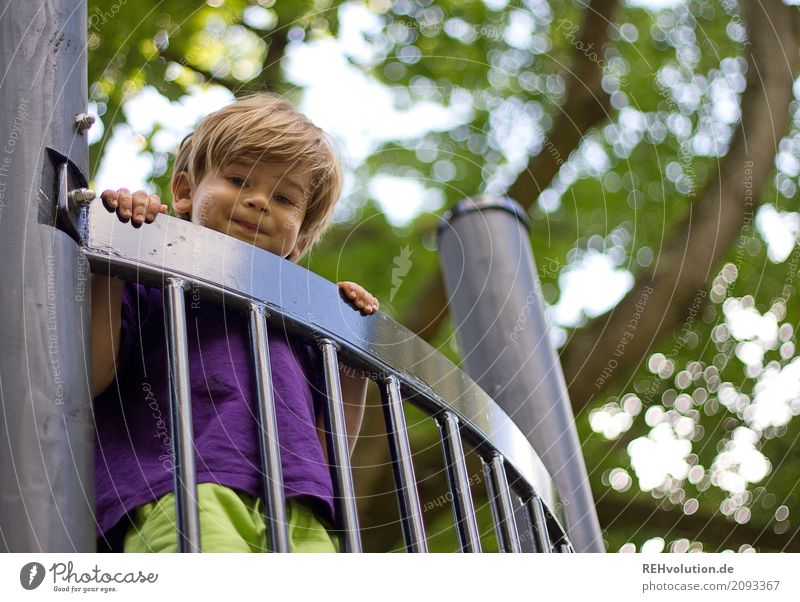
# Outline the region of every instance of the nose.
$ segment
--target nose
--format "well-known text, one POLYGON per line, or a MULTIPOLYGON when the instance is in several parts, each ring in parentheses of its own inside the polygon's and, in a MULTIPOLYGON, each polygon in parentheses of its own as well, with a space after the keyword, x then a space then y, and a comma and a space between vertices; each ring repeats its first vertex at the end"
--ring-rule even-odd
POLYGON ((257 192, 248 196, 244 201, 244 205, 249 208, 260 212, 264 212, 268 210, 269 206, 269 196, 262 192, 257 192))

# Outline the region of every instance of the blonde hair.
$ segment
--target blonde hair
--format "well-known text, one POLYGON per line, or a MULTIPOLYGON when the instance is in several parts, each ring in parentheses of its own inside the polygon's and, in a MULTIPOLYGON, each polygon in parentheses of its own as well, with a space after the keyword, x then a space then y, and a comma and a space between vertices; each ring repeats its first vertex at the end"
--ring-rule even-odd
MULTIPOLYGON (((302 251, 297 260, 318 243, 328 226, 336 203, 341 193, 343 182, 342 166, 333 139, 285 100, 269 93, 262 92, 243 97, 205 117, 193 132, 182 141, 173 166, 172 183, 173 187, 179 173, 186 172, 193 189, 206 174, 236 162, 253 163, 261 161, 287 163, 310 172, 312 185, 307 197, 306 212, 298 238, 302 251)), ((189 214, 176 213, 182 219, 189 219, 189 214)))

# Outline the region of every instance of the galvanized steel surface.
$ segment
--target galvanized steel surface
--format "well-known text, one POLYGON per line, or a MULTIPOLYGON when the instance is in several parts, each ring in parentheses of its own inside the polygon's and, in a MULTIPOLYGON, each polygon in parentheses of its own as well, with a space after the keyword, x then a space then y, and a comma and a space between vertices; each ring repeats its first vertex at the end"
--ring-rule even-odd
POLYGON ((400 512, 401 524, 406 545, 406 551, 411 553, 427 551, 427 546, 421 508, 412 458, 412 454, 407 431, 399 382, 396 376, 391 376, 380 384, 384 415, 400 512))
POLYGON ((335 497, 334 502, 344 532, 342 536, 345 552, 361 552, 362 548, 359 529, 359 524, 350 462, 349 449, 339 371, 339 366, 335 343, 328 339, 323 339, 319 341, 322 354, 327 403, 323 410, 325 424, 328 459, 334 470, 333 484, 335 497))
POLYGON ((452 411, 444 411, 436 417, 440 432, 440 436, 445 468, 448 480, 449 492, 452 496, 452 505, 454 516, 454 520, 462 552, 469 553, 481 552, 480 536, 468 477, 464 452, 462 444, 458 418, 452 411))
POLYGON ((2 0, 0 4, 0 45, 4 72, 0 86, 0 251, 2 258, 0 297, 0 428, 4 446, 0 458, 0 552, 91 552, 95 551, 93 421, 88 375, 90 371, 89 319, 90 271, 74 240, 56 228, 55 217, 59 184, 56 157, 68 157, 72 163, 67 185, 83 187, 88 169, 88 145, 74 127, 74 116, 87 110, 86 5, 80 0, 37 2, 2 0))
POLYGON ((268 341, 268 328, 265 309, 261 304, 252 303, 250 307, 250 335, 255 372, 258 403, 258 430, 260 459, 262 467, 265 513, 271 552, 290 552, 280 454, 280 450, 268 341))
POLYGON ((187 286, 187 282, 179 278, 168 278, 164 298, 167 324, 170 391, 169 400, 172 438, 175 444, 174 459, 174 491, 176 502, 176 513, 179 551, 197 553, 201 551, 200 531, 195 460, 195 449, 193 432, 190 379, 188 353, 188 341, 184 294, 187 286))
MULTIPOLYGON (((466 370, 519 427, 551 473, 563 503, 570 540, 582 552, 603 552, 604 545, 565 381, 557 353, 550 340, 543 299, 527 230, 521 217, 525 212, 511 200, 476 197, 462 200, 440 227, 440 257, 452 316, 466 370)), ((551 500, 545 496, 544 501, 553 508, 551 500)))

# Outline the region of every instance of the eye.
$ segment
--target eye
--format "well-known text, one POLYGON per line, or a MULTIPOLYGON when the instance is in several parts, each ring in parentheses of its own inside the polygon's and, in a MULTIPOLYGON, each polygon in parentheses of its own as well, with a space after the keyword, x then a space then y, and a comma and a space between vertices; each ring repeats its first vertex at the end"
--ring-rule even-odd
POLYGON ((293 205, 294 203, 293 199, 285 195, 280 194, 276 195, 275 194, 275 199, 282 204, 284 204, 293 205))
POLYGON ((241 187, 245 184, 245 179, 238 176, 228 176, 227 179, 229 182, 236 186, 241 187))

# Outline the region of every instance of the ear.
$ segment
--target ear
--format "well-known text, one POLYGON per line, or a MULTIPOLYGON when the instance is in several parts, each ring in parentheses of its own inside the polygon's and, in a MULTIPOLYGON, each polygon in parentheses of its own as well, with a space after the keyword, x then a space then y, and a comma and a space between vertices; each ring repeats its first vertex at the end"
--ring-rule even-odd
POLYGON ((187 214, 191 215, 192 203, 192 189, 188 171, 181 171, 174 176, 171 183, 171 187, 173 198, 173 206, 176 212, 187 214))

